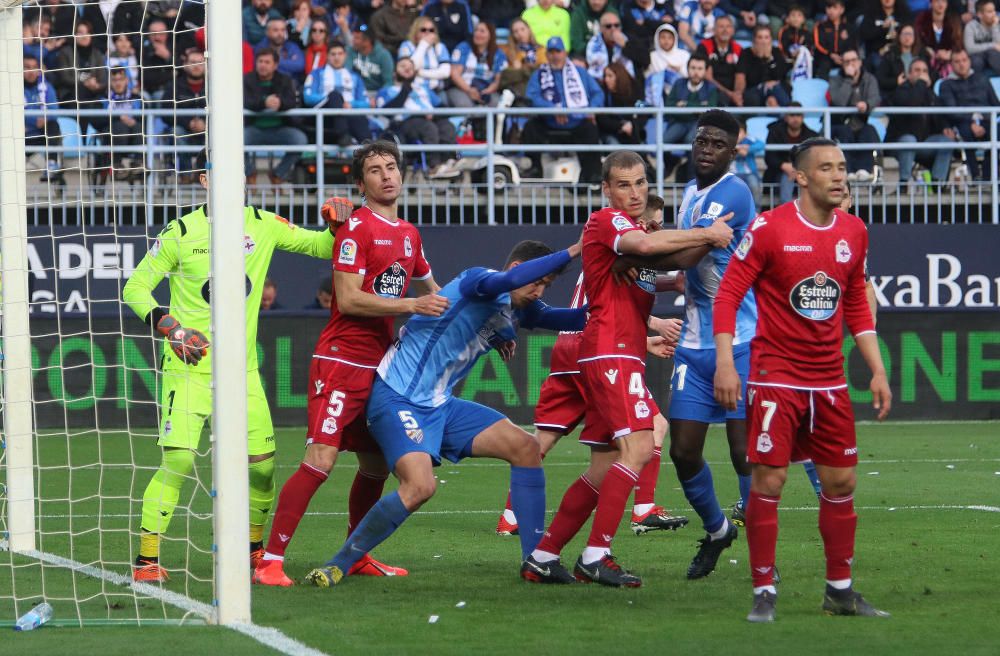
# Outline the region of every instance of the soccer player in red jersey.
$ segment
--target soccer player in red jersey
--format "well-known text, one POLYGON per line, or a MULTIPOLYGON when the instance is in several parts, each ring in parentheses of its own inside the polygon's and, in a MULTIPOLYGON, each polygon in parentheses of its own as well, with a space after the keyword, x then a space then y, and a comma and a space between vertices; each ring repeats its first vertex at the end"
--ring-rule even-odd
POLYGON ((714 304, 714 330, 717 349, 716 400, 733 409, 740 395, 740 382, 734 367, 732 342, 736 308, 751 286, 755 292, 759 314, 748 385, 748 459, 752 465, 751 491, 745 515, 754 598, 749 622, 773 622, 776 598, 774 571, 778 523, 777 511, 792 452, 802 452, 815 462, 821 483, 819 526, 826 556, 826 587, 822 610, 832 615, 888 616, 872 606, 850 585, 857 518, 852 501, 856 482, 857 447, 853 413, 845 379, 842 346, 844 321, 872 374, 870 386, 879 421, 889 413, 892 397, 865 294, 865 264, 869 244, 864 222, 838 208, 844 196, 847 169, 843 153, 834 141, 813 137, 791 151, 800 198, 757 216, 741 243, 723 279, 714 304))
MULTIPOLYGON (((572 432, 583 421, 587 406, 577 360, 583 331, 564 331, 559 334, 551 351, 550 373, 541 386, 534 416, 535 433, 543 458, 562 437, 572 432)), ((667 429, 667 421, 651 402, 651 409, 654 413, 654 446, 653 455, 640 474, 636 487, 631 526, 636 535, 655 530, 676 530, 689 522, 686 517, 673 515, 663 507, 655 504, 655 496, 661 462, 660 451, 667 429)), ((676 319, 662 319, 650 316, 648 326, 657 336, 647 338, 647 352, 662 358, 670 357, 679 337, 681 321, 676 319)), ((663 213, 663 199, 652 193, 648 195, 646 211, 636 222, 649 233, 662 229, 663 213)), ((497 523, 496 534, 508 536, 517 534, 518 527, 508 494, 507 504, 497 523)), ((576 308, 583 307, 586 302, 582 272, 577 281, 569 307, 576 308)), ((675 278, 669 278, 658 284, 657 291, 683 290, 683 284, 678 290, 675 278)), ((591 444, 590 433, 585 429, 579 440, 585 444, 591 444)))
POLYGON ((732 229, 721 220, 702 230, 645 232, 635 221, 645 210, 648 192, 645 161, 632 151, 617 151, 604 160, 601 189, 612 205, 593 213, 585 226, 583 240, 584 283, 590 315, 582 337, 578 361, 586 397, 591 400, 585 418, 588 432, 593 431, 590 467, 569 489, 542 540, 525 564, 535 570, 525 579, 545 583, 567 582, 567 573, 558 556, 569 539, 580 529, 596 506, 592 531, 574 572, 578 580, 617 587, 639 587, 642 579, 619 566, 609 549, 633 487, 653 452, 653 410, 644 378, 647 321, 654 302, 656 275, 654 269, 678 269, 674 256, 705 244, 724 245, 732 238, 732 229), (613 265, 621 254, 654 258, 626 288, 616 284, 613 265))
MULTIPOLYGON (((426 260, 417 228, 397 217, 397 200, 402 190, 401 155, 393 142, 379 141, 355 149, 351 171, 365 202, 337 231, 334 260, 334 294, 329 320, 316 345, 310 370, 306 451, 299 469, 286 481, 279 496, 265 555, 254 571, 254 583, 285 586, 293 585, 283 570, 284 553, 313 495, 328 477, 341 450, 355 451, 360 467, 350 491, 348 535, 381 496, 388 471, 385 460, 367 430, 364 411, 377 367, 391 341, 394 316, 408 314, 439 316, 447 309, 447 300, 435 293, 439 290, 426 260), (411 282, 420 296, 405 298, 411 282)), ((407 574, 405 570, 384 565, 365 555, 348 573, 379 576, 407 574)))

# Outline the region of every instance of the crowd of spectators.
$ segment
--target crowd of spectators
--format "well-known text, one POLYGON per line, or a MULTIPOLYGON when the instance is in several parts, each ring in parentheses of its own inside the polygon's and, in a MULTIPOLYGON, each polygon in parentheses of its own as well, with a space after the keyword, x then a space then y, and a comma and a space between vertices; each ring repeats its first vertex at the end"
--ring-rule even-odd
MULTIPOLYGON (((595 116, 588 108, 645 105, 693 108, 690 116, 671 117, 664 129, 665 144, 688 143, 698 109, 717 106, 788 107, 797 79, 815 77, 830 81, 826 101, 833 106, 857 108, 855 113, 836 116, 831 134, 844 144, 879 141, 870 119, 879 106, 986 106, 999 104, 990 78, 1000 76, 1000 29, 995 0, 502 0, 243 0, 242 17, 245 108, 258 113, 245 121, 246 144, 303 147, 316 139, 313 123, 284 114, 299 107, 360 109, 378 107, 400 110, 381 123, 360 115, 327 119, 324 143, 347 147, 386 130, 405 143, 454 146, 459 135, 454 122, 428 114, 430 108, 495 106, 507 91, 518 105, 567 110, 521 121, 508 137, 522 143, 631 144, 651 142, 654 125, 637 115, 595 116)), ((144 130, 138 109, 158 105, 196 110, 205 106, 204 4, 193 0, 36 0, 24 10, 25 97, 29 108, 107 109, 107 117, 80 117, 81 129, 92 128, 116 146, 116 167, 129 159, 144 130)), ((903 142, 981 141, 989 138, 985 116, 957 114, 944 116, 896 116, 888 125, 887 139, 903 142)), ((947 178, 950 150, 893 151, 901 165, 900 178, 907 181, 916 162, 929 167, 934 180, 947 178)), ((158 125, 181 144, 196 146, 204 143, 205 121, 199 117, 177 116, 158 125)), ((771 126, 767 143, 794 143, 812 132, 792 113, 771 126)), ((439 179, 458 175, 453 151, 425 153, 428 176, 439 179)), ((26 120, 29 145, 59 139, 58 122, 42 118, 26 120)), ((768 152, 763 180, 790 188, 787 157, 768 152)), ((869 179, 875 166, 870 150, 848 151, 852 179, 869 179)), ((273 185, 291 178, 302 150, 288 150, 268 174, 273 185)), ((600 154, 579 153, 582 181, 599 177, 600 154)), ((977 162, 975 148, 964 153, 973 177, 988 178, 990 162, 977 162)), ((527 177, 542 176, 541 155, 533 151, 527 177)), ((247 175, 256 178, 256 158, 247 155, 247 175)), ((744 161, 744 176, 758 176, 756 166, 744 161)), ((760 150, 748 136, 745 157, 760 150)), ((181 155, 176 166, 183 173, 191 159, 181 155)), ((42 167, 57 176, 55 158, 42 167)))

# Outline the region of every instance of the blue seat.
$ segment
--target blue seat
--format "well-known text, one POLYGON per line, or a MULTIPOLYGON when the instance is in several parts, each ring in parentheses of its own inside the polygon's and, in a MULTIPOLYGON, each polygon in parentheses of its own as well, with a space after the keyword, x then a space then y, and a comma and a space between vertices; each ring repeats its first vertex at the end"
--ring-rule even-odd
POLYGON ((995 76, 990 78, 991 85, 993 89, 996 96, 1000 99, 1000 76, 995 76))
MULTIPOLYGON (((796 80, 792 86, 792 101, 801 103, 804 108, 828 106, 827 94, 829 87, 829 83, 822 79, 813 78, 796 80)), ((809 128, 817 132, 822 131, 822 114, 805 113, 804 122, 809 128)))
POLYGON ((509 28, 497 27, 496 30, 496 40, 497 44, 504 44, 508 42, 510 36, 510 32, 509 28))
POLYGON ((746 129, 747 135, 752 139, 764 143, 766 142, 770 124, 774 123, 777 119, 771 116, 760 116, 747 119, 746 124, 746 129))
POLYGON ((941 87, 944 80, 944 78, 940 78, 935 81, 933 87, 933 91, 935 95, 940 96, 941 87))
MULTIPOLYGON (((56 119, 61 134, 62 144, 65 148, 78 148, 83 145, 84 134, 76 120, 69 117, 61 116, 56 119)), ((82 155, 78 149, 75 154, 69 151, 64 152, 64 158, 78 158, 82 155)))
POLYGON ((877 116, 873 115, 868 118, 868 124, 872 126, 876 131, 880 142, 885 142, 887 127, 885 123, 877 116))

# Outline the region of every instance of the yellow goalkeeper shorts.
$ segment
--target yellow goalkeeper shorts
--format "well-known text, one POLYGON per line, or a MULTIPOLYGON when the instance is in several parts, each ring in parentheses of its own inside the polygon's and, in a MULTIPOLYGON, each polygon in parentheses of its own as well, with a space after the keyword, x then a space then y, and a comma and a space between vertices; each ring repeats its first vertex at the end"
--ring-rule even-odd
MULTIPOLYGON (((211 375, 184 371, 169 371, 162 372, 161 399, 161 415, 158 445, 162 447, 184 448, 198 450, 203 429, 212 412, 211 375)), ((252 371, 247 373, 248 435, 248 456, 272 453, 275 449, 274 432, 268 404, 258 372, 252 371)))

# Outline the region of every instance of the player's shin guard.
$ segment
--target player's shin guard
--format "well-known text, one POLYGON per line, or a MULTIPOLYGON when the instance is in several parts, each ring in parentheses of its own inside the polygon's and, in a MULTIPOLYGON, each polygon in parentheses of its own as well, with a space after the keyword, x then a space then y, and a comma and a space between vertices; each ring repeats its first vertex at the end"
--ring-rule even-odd
MULTIPOLYGON (((164 449, 162 456, 161 465, 145 489, 143 496, 141 528, 146 532, 160 534, 167 530, 180 496, 180 492, 185 480, 190 474, 194 465, 194 452, 187 449, 164 449)), ((159 554, 141 554, 149 556, 154 556, 159 554)))
POLYGON ((282 557, 288 545, 309 505, 310 500, 318 489, 328 478, 328 474, 302 462, 298 470, 286 481, 279 495, 267 547, 267 554, 282 557))
POLYGON ((778 533, 778 509, 780 498, 764 495, 751 491, 746 508, 746 531, 752 579, 755 590, 763 586, 773 586, 776 544, 778 533))
POLYGON ((651 458, 641 471, 635 488, 634 503, 637 506, 644 506, 646 510, 653 505, 655 505, 655 492, 661 465, 661 448, 654 447, 651 458))
POLYGON ((511 466, 510 495, 512 508, 519 521, 519 534, 522 550, 522 559, 527 558, 536 547, 544 532, 545 522, 545 476, 541 467, 527 467, 511 466))
POLYGON ((389 537, 411 514, 401 500, 397 491, 393 491, 375 504, 348 537, 341 549, 324 565, 328 567, 337 567, 345 573, 362 557, 389 537))
POLYGON ((853 559, 857 518, 854 508, 853 495, 842 497, 829 497, 821 492, 819 514, 819 528, 824 544, 826 559, 826 577, 828 581, 844 581, 851 579, 851 564, 853 559))
MULTIPOLYGON (((274 474, 275 466, 275 459, 272 455, 264 460, 250 463, 248 468, 249 480, 250 522, 252 533, 257 526, 261 532, 266 522, 266 518, 273 505, 275 494, 274 474)), ((250 538, 253 542, 253 534, 250 538)))
POLYGON ((627 501, 638 478, 638 474, 620 462, 616 462, 610 468, 604 479, 600 488, 599 498, 590 535, 587 542, 587 547, 610 550, 612 540, 621 522, 627 501))
POLYGON ((711 470, 706 462, 699 473, 687 481, 681 481, 681 485, 685 495, 692 507, 702 520, 705 530, 709 533, 713 533, 719 530, 725 522, 725 517, 720 506, 716 495, 711 470))
POLYGON ((599 491, 585 476, 581 476, 570 486, 564 495, 557 512, 542 539, 537 546, 538 550, 553 554, 559 554, 567 543, 578 533, 596 507, 599 499, 599 491))
POLYGON ((352 484, 348 501, 349 510, 348 529, 348 536, 352 533, 367 513, 381 497, 388 475, 381 475, 369 473, 359 469, 352 484))

